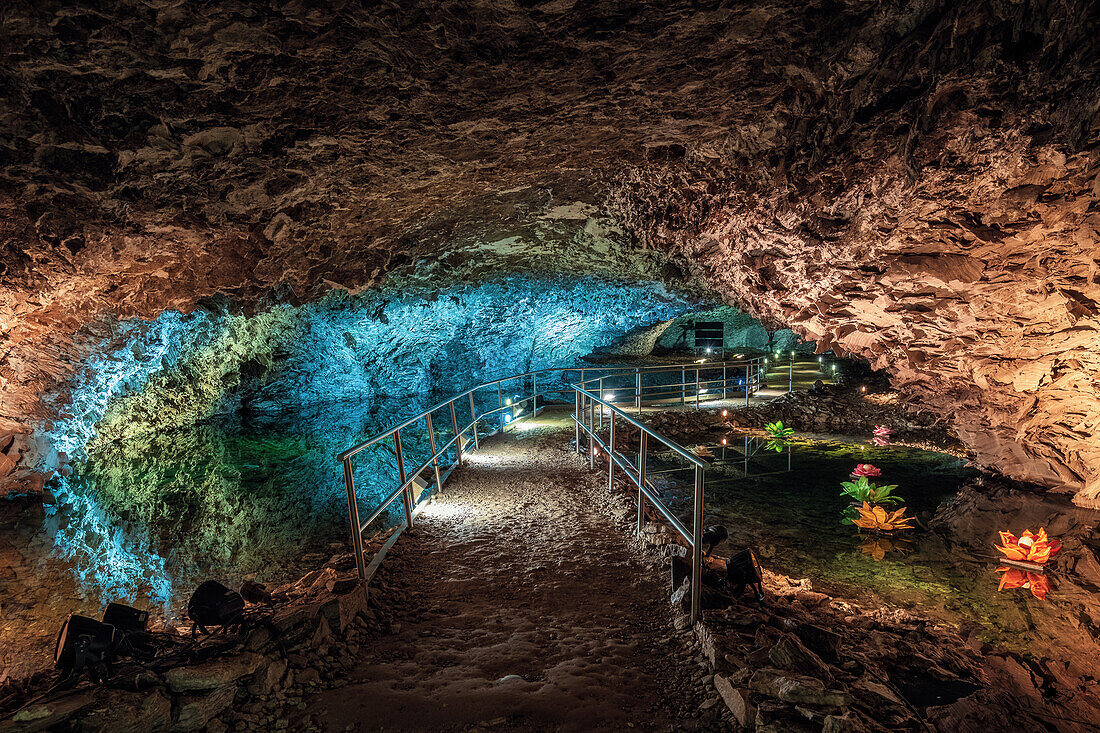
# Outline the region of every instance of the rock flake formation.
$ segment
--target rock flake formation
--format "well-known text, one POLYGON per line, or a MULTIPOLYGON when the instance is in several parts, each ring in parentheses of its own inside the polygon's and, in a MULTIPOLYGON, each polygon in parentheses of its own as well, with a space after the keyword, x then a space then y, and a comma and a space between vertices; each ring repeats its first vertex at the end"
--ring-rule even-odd
POLYGON ((889 370, 911 407, 943 416, 981 463, 1015 477, 1073 493, 1086 505, 1100 496, 1100 114, 1097 16, 1090 3, 924 0, 882 3, 850 2, 530 2, 230 3, 208 1, 5 5, 0 76, 0 432, 0 473, 16 472, 39 421, 55 415, 42 397, 60 393, 121 319, 150 318, 222 293, 246 311, 313 300, 332 288, 358 292, 402 276, 432 285, 530 271, 652 280, 716 296, 766 321, 889 370))

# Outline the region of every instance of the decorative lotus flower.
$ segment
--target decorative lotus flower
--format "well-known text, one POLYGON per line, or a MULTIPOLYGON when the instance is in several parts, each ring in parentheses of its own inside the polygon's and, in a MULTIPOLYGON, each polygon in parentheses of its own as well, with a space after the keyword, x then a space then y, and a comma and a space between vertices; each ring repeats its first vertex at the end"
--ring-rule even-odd
POLYGON ((1027 528, 1019 538, 1008 532, 999 532, 1002 544, 995 547, 1009 560, 1028 562, 1038 564, 1044 564, 1054 555, 1061 551, 1061 543, 1057 540, 1050 540, 1042 527, 1038 532, 1034 534, 1027 528))
POLYGON ((883 504, 896 505, 905 502, 901 497, 893 494, 894 489, 898 489, 897 485, 884 485, 880 486, 872 482, 864 475, 853 481, 846 481, 841 483, 842 489, 841 496, 847 496, 853 501, 858 503, 867 502, 871 504, 883 504))
POLYGON ((698 445, 693 448, 692 453, 696 456, 702 458, 710 458, 714 455, 709 449, 706 445, 698 445))
POLYGON ((912 517, 904 517, 905 507, 888 513, 883 507, 877 505, 873 506, 864 501, 862 506, 857 508, 859 516, 852 520, 853 524, 863 529, 890 532, 902 529, 911 529, 912 517))
POLYGON ((765 446, 765 449, 780 453, 790 444, 790 437, 794 432, 793 428, 785 427, 781 420, 765 424, 765 431, 770 439, 765 446))
POLYGON ((1045 574, 1026 571, 1018 568, 1002 567, 995 572, 1004 573, 1001 578, 998 590, 1018 588, 1030 589, 1033 596, 1040 600, 1044 600, 1049 590, 1049 580, 1045 574))
POLYGON ((894 431, 886 426, 878 425, 874 427, 872 443, 877 446, 885 446, 890 444, 890 438, 894 431))
POLYGON ((881 476, 881 469, 878 468, 870 464, 857 464, 857 465, 851 474, 853 478, 868 477, 877 477, 881 476))

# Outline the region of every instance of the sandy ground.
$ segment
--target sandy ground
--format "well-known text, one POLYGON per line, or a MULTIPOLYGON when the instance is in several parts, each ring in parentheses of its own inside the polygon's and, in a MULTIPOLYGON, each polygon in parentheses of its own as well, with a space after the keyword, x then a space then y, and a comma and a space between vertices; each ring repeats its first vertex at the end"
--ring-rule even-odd
POLYGON ((308 698, 304 714, 328 730, 532 730, 543 731, 724 730, 728 728, 712 698, 703 706, 705 671, 689 633, 673 631, 668 579, 649 565, 602 505, 607 501, 606 474, 587 471, 587 464, 567 448, 572 431, 561 417, 540 417, 541 427, 485 440, 466 468, 454 472, 443 493, 419 516, 414 532, 404 534, 396 546, 396 570, 387 570, 388 585, 381 594, 394 620, 390 634, 362 647, 363 663, 349 674, 347 685, 308 698))

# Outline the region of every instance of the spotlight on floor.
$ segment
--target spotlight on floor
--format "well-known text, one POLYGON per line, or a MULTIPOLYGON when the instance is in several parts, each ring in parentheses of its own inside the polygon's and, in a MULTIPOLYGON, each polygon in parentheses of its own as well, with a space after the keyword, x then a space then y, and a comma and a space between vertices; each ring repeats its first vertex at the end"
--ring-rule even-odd
POLYGON ((762 590, 762 571, 755 554, 751 549, 745 549, 730 558, 727 564, 727 576, 733 595, 740 596, 746 586, 754 591, 756 600, 761 601, 765 599, 762 590))
POLYGON ((147 631, 149 612, 119 603, 111 603, 106 607, 103 617, 103 623, 113 626, 120 635, 116 657, 130 656, 138 660, 152 660, 158 653, 158 648, 153 635, 147 631))
POLYGON ((717 546, 728 538, 728 531, 724 526, 716 525, 705 528, 702 534, 702 541, 707 547, 705 555, 709 556, 717 546))
POLYGON ((267 591, 266 586, 251 580, 245 580, 240 589, 240 594, 247 603, 256 604, 270 603, 272 597, 270 592, 267 591))
POLYGON ((93 679, 100 682, 105 681, 110 673, 110 666, 121 638, 120 634, 113 626, 85 616, 70 614, 63 624, 56 641, 54 655, 55 667, 65 679, 79 676, 85 669, 93 679))
POLYGON ((207 627, 224 627, 238 619, 244 611, 245 602, 242 595, 218 582, 210 580, 203 583, 197 588, 188 603, 187 615, 197 630, 207 633, 207 627))
POLYGON ((120 603, 109 603, 105 610, 103 617, 103 623, 110 625, 123 634, 140 633, 146 630, 149 616, 149 612, 140 610, 120 603))

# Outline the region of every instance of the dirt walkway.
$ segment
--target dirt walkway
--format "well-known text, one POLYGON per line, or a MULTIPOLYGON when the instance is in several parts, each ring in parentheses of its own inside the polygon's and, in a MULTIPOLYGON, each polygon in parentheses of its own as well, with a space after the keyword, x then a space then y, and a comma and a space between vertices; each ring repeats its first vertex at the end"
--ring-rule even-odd
POLYGON ((310 698, 304 713, 329 730, 536 730, 541 731, 726 730, 718 704, 702 709, 705 671, 689 646, 690 633, 673 631, 666 578, 647 565, 602 504, 607 501, 606 475, 589 472, 586 463, 567 449, 572 432, 561 418, 540 416, 541 427, 486 440, 464 469, 455 472, 442 495, 419 516, 415 532, 402 536, 396 547, 401 572, 390 571, 382 600, 394 620, 392 633, 362 647, 363 664, 349 673, 347 685, 310 698))

